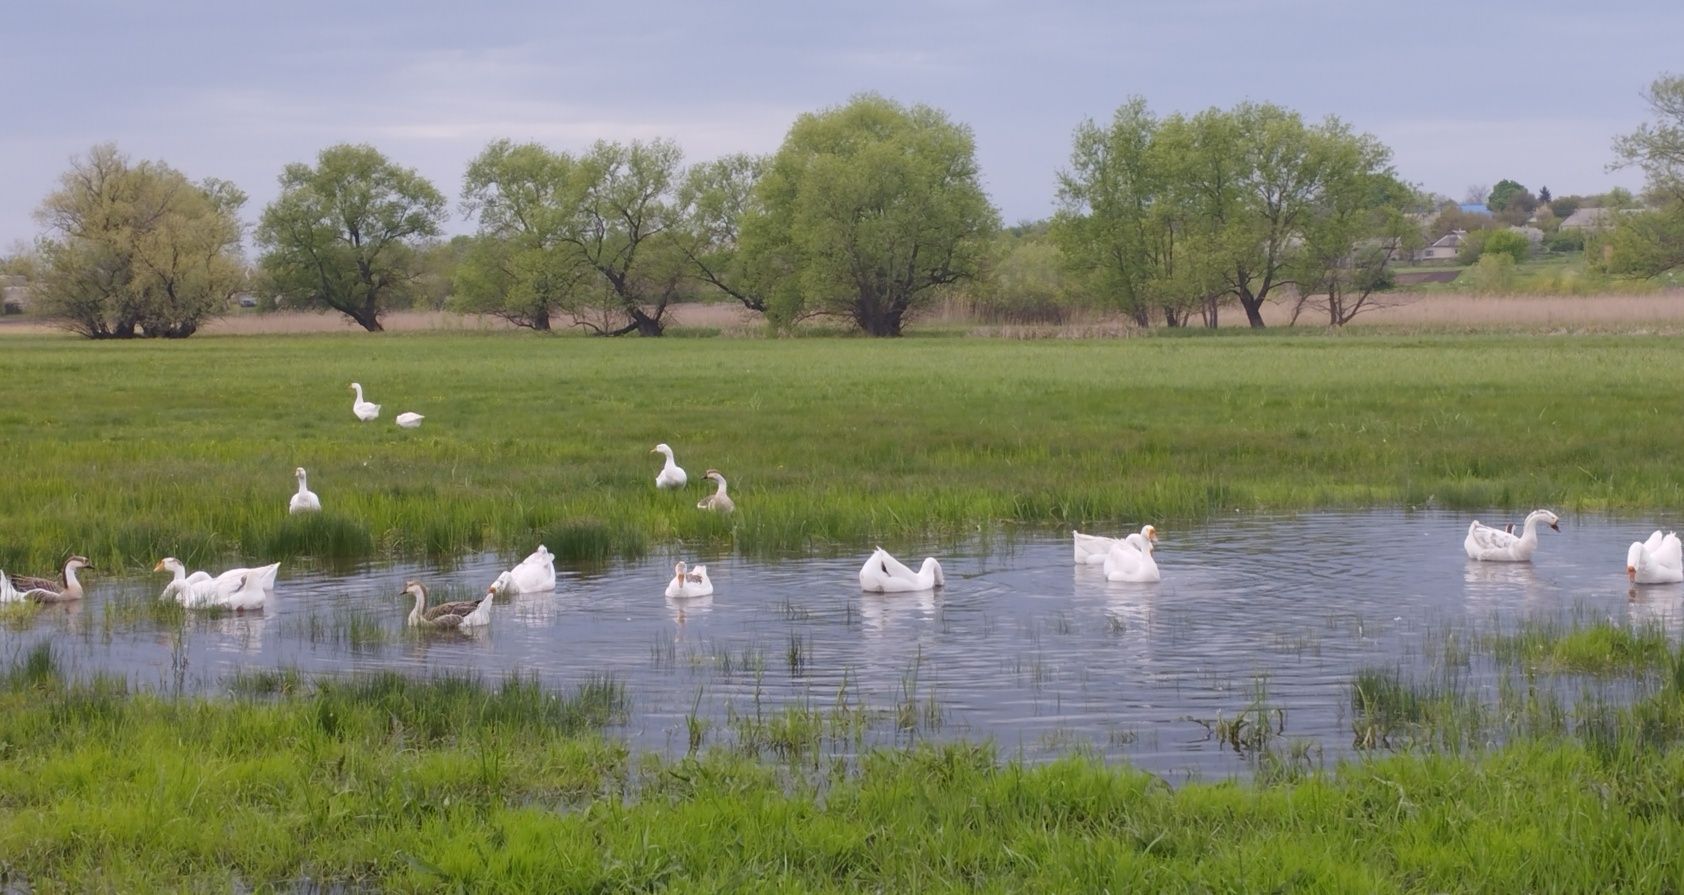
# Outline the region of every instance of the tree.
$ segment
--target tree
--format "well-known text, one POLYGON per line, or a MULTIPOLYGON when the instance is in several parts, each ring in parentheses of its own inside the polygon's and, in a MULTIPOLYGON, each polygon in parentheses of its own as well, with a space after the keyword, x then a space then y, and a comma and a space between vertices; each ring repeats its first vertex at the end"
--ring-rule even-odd
POLYGON ((1119 108, 1106 129, 1089 120, 1077 128, 1069 168, 1058 175, 1060 208, 1051 230, 1073 273, 1104 298, 1104 303, 1127 314, 1139 326, 1149 325, 1151 312, 1161 311, 1168 326, 1180 325, 1190 307, 1218 290, 1210 269, 1197 267, 1199 257, 1191 252, 1189 195, 1177 178, 1173 149, 1166 147, 1158 122, 1138 96, 1119 108))
POLYGON ((586 303, 575 303, 575 322, 603 335, 663 335, 666 308, 678 297, 685 281, 683 260, 668 237, 677 215, 671 199, 683 154, 674 142, 659 139, 649 142, 613 143, 600 141, 577 160, 562 154, 562 162, 569 171, 567 202, 556 239, 597 276, 592 288, 577 294, 595 298, 600 317, 586 314, 586 303))
POLYGON ((1487 208, 1495 214, 1500 212, 1507 208, 1514 197, 1520 194, 1529 194, 1528 190, 1521 184, 1513 180, 1505 179, 1498 182, 1492 189, 1488 197, 1484 200, 1487 208))
POLYGON ((196 184, 163 162, 130 163, 113 144, 101 144, 76 161, 60 179, 60 188, 45 198, 36 215, 51 233, 39 242, 38 280, 33 287, 40 310, 63 321, 67 328, 90 338, 185 337, 194 333, 205 320, 220 314, 247 279, 239 249, 243 232, 237 213, 247 197, 228 182, 209 179, 196 184))
POLYGON ((1537 194, 1537 200, 1539 204, 1548 205, 1552 200, 1551 193, 1547 186, 1542 186, 1537 194))
MULTIPOLYGON (((1684 76, 1663 76, 1654 81, 1644 96, 1657 120, 1640 125, 1633 133, 1619 137, 1615 142, 1616 168, 1637 167, 1646 174, 1646 189, 1652 208, 1620 215, 1610 239, 1611 270, 1645 276, 1655 276, 1684 266, 1684 76)), ((1624 208, 1632 204, 1625 195, 1617 197, 1610 191, 1611 207, 1624 208)))
POLYGON ((1293 319, 1306 304, 1326 311, 1330 327, 1341 327, 1372 306, 1375 294, 1392 286, 1392 259, 1421 245, 1423 232, 1405 214, 1413 198, 1410 188, 1397 179, 1390 163, 1391 151, 1370 135, 1353 135, 1338 127, 1326 133, 1326 174, 1319 199, 1313 204, 1301 226, 1302 244, 1290 273, 1301 297, 1293 319))
POLYGON ((288 164, 280 177, 281 195, 263 211, 256 237, 266 249, 260 264, 271 286, 286 304, 340 311, 369 331, 382 331, 380 318, 395 301, 401 301, 422 271, 415 250, 419 241, 438 235, 445 212, 445 197, 416 171, 395 165, 371 146, 343 144, 321 150, 314 168, 302 163, 288 164))
POLYGON ((594 274, 574 245, 561 238, 574 224, 569 219, 575 202, 575 185, 570 182, 574 162, 537 144, 519 144, 503 139, 492 143, 470 164, 463 182, 463 211, 479 219, 479 234, 473 238, 453 278, 456 306, 462 310, 492 314, 520 326, 548 333, 553 315, 577 308, 580 294, 594 274))
POLYGON ((742 223, 743 258, 764 288, 768 310, 779 323, 813 313, 846 316, 872 336, 899 336, 907 315, 929 304, 943 287, 975 278, 999 219, 981 186, 971 131, 928 105, 903 106, 875 94, 855 96, 847 105, 799 117, 754 190, 759 208, 742 223))
MULTIPOLYGON (((1303 247, 1303 230, 1329 197, 1329 186, 1354 173, 1347 168, 1373 160, 1373 138, 1356 134, 1336 118, 1308 126, 1297 113, 1271 104, 1244 103, 1230 110, 1209 109, 1190 119, 1175 117, 1164 121, 1165 143, 1179 167, 1174 175, 1188 194, 1192 239, 1219 275, 1219 293, 1237 298, 1252 328, 1263 328, 1262 308, 1275 288, 1291 282, 1290 271, 1303 247)), ((1215 323, 1216 301, 1213 297, 1206 309, 1207 326, 1215 323)))
POLYGON ((767 157, 736 154, 694 166, 688 170, 678 191, 677 201, 681 223, 672 233, 695 278, 753 311, 765 313, 767 309, 764 295, 757 288, 739 250, 743 221, 761 212, 755 187, 770 161, 767 157))

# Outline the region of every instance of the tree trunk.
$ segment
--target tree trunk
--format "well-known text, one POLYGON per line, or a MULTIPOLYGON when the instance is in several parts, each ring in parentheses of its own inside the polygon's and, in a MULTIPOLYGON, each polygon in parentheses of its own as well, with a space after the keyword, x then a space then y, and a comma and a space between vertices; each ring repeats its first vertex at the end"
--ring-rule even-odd
POLYGON ((1242 287, 1238 293, 1239 300, 1246 314, 1249 325, 1255 329, 1265 328, 1265 324, 1261 316, 1262 298, 1254 295, 1248 287, 1242 287))
POLYGON ((383 327, 379 320, 378 310, 368 307, 365 307, 346 312, 353 320, 369 332, 383 332, 383 327))
POLYGON ((861 288, 855 300, 852 316, 861 330, 874 337, 897 337, 901 335, 905 304, 877 295, 873 289, 861 288))
POLYGON ((530 326, 533 330, 547 333, 551 331, 551 323, 549 311, 546 309, 534 315, 530 318, 530 326))
POLYGON ((664 326, 660 320, 647 314, 638 307, 634 306, 628 310, 636 331, 640 336, 649 337, 658 337, 664 334, 664 326))

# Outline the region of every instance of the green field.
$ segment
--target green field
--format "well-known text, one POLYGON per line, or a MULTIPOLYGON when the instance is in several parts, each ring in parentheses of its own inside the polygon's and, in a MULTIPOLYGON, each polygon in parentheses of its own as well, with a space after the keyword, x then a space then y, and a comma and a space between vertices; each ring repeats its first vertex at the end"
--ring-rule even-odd
POLYGON ((1095 341, 1014 341, 931 337, 886 341, 840 338, 603 340, 470 334, 229 337, 119 344, 44 338, 0 339, 0 469, 0 568, 41 573, 72 550, 107 568, 137 570, 170 553, 186 560, 452 556, 484 548, 522 555, 542 540, 568 564, 632 555, 672 539, 707 540, 751 554, 810 551, 978 532, 1007 523, 1109 529, 1146 520, 1176 526, 1220 512, 1387 506, 1656 510, 1681 506, 1678 383, 1684 355, 1670 337, 1351 336, 1246 334, 1095 341), (693 509, 706 467, 726 474, 740 510, 726 520, 693 509), (656 492, 657 441, 671 442, 693 481, 683 493, 656 492), (293 467, 303 465, 326 508, 320 517, 287 517, 293 467), (349 412, 353 379, 386 407, 380 423, 360 424, 349 412), (405 409, 426 414, 424 428, 400 431, 389 420, 405 409))

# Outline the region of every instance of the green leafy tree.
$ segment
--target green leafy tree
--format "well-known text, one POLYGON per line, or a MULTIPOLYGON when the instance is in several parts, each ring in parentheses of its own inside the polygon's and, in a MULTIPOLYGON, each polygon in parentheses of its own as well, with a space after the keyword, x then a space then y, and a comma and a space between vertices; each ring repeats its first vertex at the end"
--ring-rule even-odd
POLYGON ((1175 155, 1182 147, 1170 144, 1143 99, 1135 97, 1117 110, 1107 128, 1088 120, 1077 127, 1069 168, 1059 174, 1059 210, 1051 230, 1073 273, 1105 306, 1125 312, 1137 325, 1148 326, 1153 312, 1160 312, 1170 327, 1184 323, 1188 310, 1218 290, 1212 270, 1201 265, 1196 242, 1191 235, 1194 193, 1181 178, 1175 155))
POLYGON ((572 308, 575 322, 599 334, 659 336, 664 332, 664 316, 670 304, 681 296, 686 282, 684 259, 669 237, 678 220, 673 195, 682 159, 680 148, 670 140, 623 144, 600 141, 578 158, 562 157, 570 172, 568 194, 558 238, 595 275, 572 308))
MULTIPOLYGON (((1651 277, 1684 267, 1684 76, 1665 76, 1653 81, 1645 97, 1656 120, 1644 124, 1615 141, 1616 167, 1637 167, 1645 173, 1649 208, 1620 215, 1607 244, 1612 271, 1651 277)), ((1624 196, 1616 197, 1610 191, 1611 207, 1624 208, 1635 205, 1624 196)))
POLYGON ((232 296, 246 283, 246 269, 239 250, 243 232, 237 215, 246 195, 227 182, 211 179, 196 184, 162 162, 131 163, 113 144, 101 144, 76 161, 36 212, 50 233, 40 241, 34 292, 39 311, 61 320, 68 329, 90 338, 187 337, 205 321, 223 312, 232 296))
POLYGON ((1552 201, 1552 196, 1550 191, 1547 186, 1542 186, 1537 194, 1537 200, 1540 204, 1547 205, 1552 201))
POLYGON ((1021 230, 1017 232, 1003 231, 996 235, 989 263, 989 275, 978 279, 972 290, 973 310, 984 322, 1013 324, 1062 323, 1072 304, 1063 253, 1045 231, 1021 230))
POLYGON ((903 106, 877 95, 859 95, 843 106, 800 116, 756 185, 758 209, 743 222, 742 253, 761 287, 771 316, 781 324, 812 313, 846 316, 872 336, 899 336, 907 316, 930 303, 944 287, 976 278, 999 220, 981 185, 972 133, 926 105, 903 106))
POLYGON ((736 301, 751 311, 766 313, 766 302, 746 265, 740 249, 743 222, 751 216, 762 213, 756 187, 769 162, 768 157, 736 154, 693 166, 687 171, 676 195, 681 224, 673 230, 673 239, 687 262, 692 276, 718 293, 736 301))
POLYGON ((423 270, 415 250, 420 242, 438 235, 447 204, 442 194, 416 171, 395 165, 371 146, 342 144, 322 150, 314 167, 300 163, 288 164, 280 177, 281 195, 264 210, 256 235, 265 250, 260 266, 285 305, 336 310, 370 331, 381 331, 380 317, 395 303, 405 301, 423 270))
POLYGON ((1326 141, 1327 175, 1319 198, 1300 227, 1302 242, 1290 272, 1300 297, 1293 318, 1307 305, 1325 311, 1329 326, 1340 327, 1375 305, 1373 297, 1393 285, 1392 261, 1422 245, 1422 230, 1405 215, 1414 198, 1412 190, 1397 178, 1391 166, 1391 151, 1372 136, 1351 134, 1338 125, 1329 125, 1319 138, 1326 141))
POLYGON ((518 144, 501 140, 492 143, 470 163, 464 181, 462 206, 468 215, 478 217, 479 227, 454 275, 455 305, 459 310, 490 314, 531 329, 548 333, 554 314, 575 311, 595 274, 576 245, 563 239, 578 226, 572 218, 580 199, 574 176, 575 160, 534 143, 518 144))

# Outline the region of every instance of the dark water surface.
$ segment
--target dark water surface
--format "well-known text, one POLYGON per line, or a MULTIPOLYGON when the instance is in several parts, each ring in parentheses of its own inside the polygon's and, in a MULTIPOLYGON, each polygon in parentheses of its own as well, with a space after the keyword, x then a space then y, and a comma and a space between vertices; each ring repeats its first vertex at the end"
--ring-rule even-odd
MULTIPOLYGON (((410 601, 397 595, 408 576, 428 581, 438 599, 463 599, 480 592, 510 560, 488 556, 450 568, 380 567, 349 576, 310 573, 283 564, 276 596, 262 616, 191 617, 183 629, 136 611, 167 579, 93 580, 81 606, 50 609, 0 630, 0 658, 9 658, 48 638, 73 672, 118 671, 140 686, 217 693, 235 671, 294 667, 306 673, 477 671, 492 681, 510 672, 532 673, 567 692, 592 674, 612 673, 630 694, 630 720, 615 732, 636 748, 682 753, 691 711, 710 721, 709 743, 732 743, 730 716, 766 715, 795 704, 824 710, 839 701, 876 710, 864 743, 991 737, 1005 754, 1037 758, 1087 747, 1169 776, 1246 774, 1245 758, 1211 738, 1200 721, 1235 716, 1261 692, 1284 712, 1284 737, 1313 741, 1329 758, 1351 750, 1350 683, 1359 668, 1426 669, 1432 640, 1450 629, 1489 631, 1532 617, 1654 621, 1677 633, 1684 585, 1628 588, 1624 572, 1625 547, 1669 519, 1564 518, 1562 534, 1545 531, 1532 564, 1473 564, 1462 552, 1469 514, 1385 511, 1235 518, 1163 534, 1157 555, 1164 581, 1154 585, 1108 583, 1099 568, 1073 565, 1068 535, 1039 534, 939 551, 948 587, 932 594, 861 594, 855 576, 870 547, 847 556, 768 562, 667 552, 585 576, 560 568, 557 592, 498 600, 490 627, 467 633, 420 633, 403 628, 410 601), (676 558, 707 561, 717 593, 711 598, 671 602, 661 594, 676 558)), ((899 557, 915 568, 926 552, 905 551, 899 557)))

